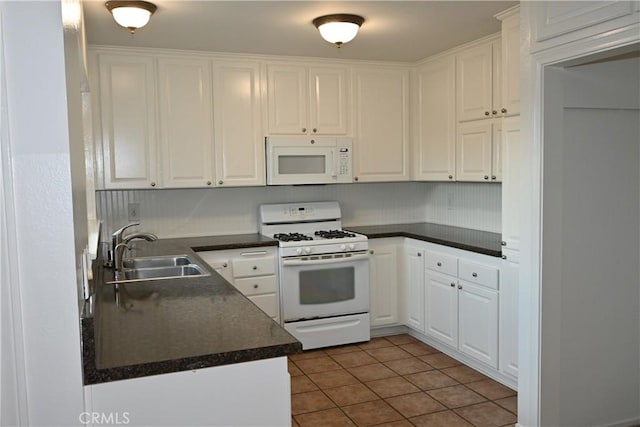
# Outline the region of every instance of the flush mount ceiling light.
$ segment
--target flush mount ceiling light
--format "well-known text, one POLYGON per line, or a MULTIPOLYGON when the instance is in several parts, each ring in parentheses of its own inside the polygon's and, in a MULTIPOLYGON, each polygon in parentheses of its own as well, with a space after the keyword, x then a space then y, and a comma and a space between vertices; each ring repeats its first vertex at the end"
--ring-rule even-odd
POLYGON ((346 43, 354 39, 358 32, 360 26, 364 23, 365 19, 359 15, 347 14, 332 14, 318 17, 312 21, 322 36, 325 40, 336 45, 339 49, 342 44, 346 43))
POLYGON ((125 0, 121 1, 107 1, 105 4, 106 8, 111 12, 115 21, 120 25, 128 29, 132 35, 136 30, 144 26, 148 23, 151 16, 157 9, 157 6, 152 3, 145 1, 130 0, 130 1, 125 0))

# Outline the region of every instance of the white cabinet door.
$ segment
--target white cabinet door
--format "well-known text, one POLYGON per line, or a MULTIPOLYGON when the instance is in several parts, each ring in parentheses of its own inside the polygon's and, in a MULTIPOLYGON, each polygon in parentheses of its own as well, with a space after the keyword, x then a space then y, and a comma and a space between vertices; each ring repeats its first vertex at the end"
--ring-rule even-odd
POLYGON ((215 60, 213 64, 213 99, 215 132, 216 186, 257 186, 265 184, 265 154, 262 134, 260 92, 260 63, 254 62, 215 60))
POLYGON ((499 307, 499 371, 516 379, 518 378, 518 322, 519 268, 517 251, 512 251, 506 249, 502 251, 508 256, 501 269, 501 283, 499 307))
POLYGON ((308 110, 308 90, 306 68, 301 66, 268 64, 267 69, 268 127, 268 134, 306 134, 308 126, 307 122, 308 110))
POLYGON ((414 179, 428 181, 451 181, 455 180, 455 69, 455 56, 449 56, 426 64, 418 70, 418 111, 417 115, 418 131, 418 139, 415 145, 414 160, 414 179))
POLYGON ((424 281, 425 273, 424 250, 420 248, 409 246, 405 246, 405 295, 406 325, 421 332, 424 332, 424 281))
POLYGON ((491 117, 492 105, 492 47, 491 43, 486 43, 466 50, 458 54, 456 60, 456 91, 457 121, 463 121, 474 120, 491 117))
POLYGON ((460 280, 459 281, 458 306, 459 310, 459 350, 481 361, 494 368, 498 369, 498 292, 460 280))
POLYGON ((503 115, 510 116, 520 114, 520 36, 519 13, 517 10, 515 13, 502 21, 502 93, 500 111, 503 115))
POLYGON ((99 54, 98 59, 98 68, 100 84, 100 103, 102 135, 102 153, 104 173, 104 187, 108 189, 129 188, 148 188, 157 186, 156 119, 156 101, 154 65, 154 58, 138 55, 99 54))
POLYGON ((502 193, 502 238, 506 247, 510 249, 519 249, 520 243, 520 207, 521 197, 520 174, 520 120, 518 116, 508 118, 504 119, 502 137, 503 174, 502 193))
POLYGON ((213 121, 211 99, 211 77, 209 61, 196 59, 160 57, 158 61, 158 69, 159 91, 158 102, 160 125, 160 143, 162 163, 162 186, 166 188, 177 187, 204 187, 212 185, 213 175, 213 121))
POLYGON ((427 271, 426 275, 425 296, 425 334, 435 339, 453 347, 457 347, 458 341, 458 298, 457 279, 454 277, 430 271, 427 271))
POLYGON ((408 71, 397 69, 355 69, 353 76, 353 100, 355 132, 354 147, 354 180, 362 182, 385 181, 405 181, 409 179, 408 153, 408 71))
POLYGON ((371 301, 370 312, 371 326, 378 326, 394 324, 398 323, 398 283, 397 246, 390 244, 379 244, 372 240, 369 241, 370 254, 370 297, 371 301))
POLYGON ((489 182, 492 171, 492 123, 489 119, 469 122, 458 123, 456 151, 456 155, 457 159, 456 164, 458 181, 482 181, 489 182))
POLYGON ((309 98, 310 102, 309 111, 310 114, 309 121, 311 129, 309 130, 311 134, 335 134, 339 135, 347 133, 347 73, 346 68, 335 68, 311 67, 309 70, 309 98))
POLYGON ((492 169, 492 174, 490 178, 491 182, 501 182, 502 180, 503 163, 502 156, 502 139, 503 123, 502 119, 494 119, 492 122, 492 134, 491 151, 492 159, 491 163, 492 169))
POLYGON ((492 104, 491 117, 496 118, 502 116, 501 110, 502 100, 502 82, 503 78, 502 55, 502 43, 501 38, 491 43, 492 59, 492 104))

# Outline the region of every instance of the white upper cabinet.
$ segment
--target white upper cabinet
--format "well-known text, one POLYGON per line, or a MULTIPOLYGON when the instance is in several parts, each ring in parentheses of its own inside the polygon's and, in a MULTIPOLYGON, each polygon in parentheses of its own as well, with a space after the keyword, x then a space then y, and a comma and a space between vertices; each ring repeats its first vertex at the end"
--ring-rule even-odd
POLYGON ((457 180, 462 181, 499 182, 502 176, 502 166, 500 145, 501 123, 500 119, 486 120, 458 123, 456 154, 457 180))
POLYGON ((315 134, 319 135, 336 134, 347 134, 347 110, 346 106, 347 90, 347 75, 346 68, 336 67, 310 67, 299 65, 269 64, 267 68, 268 128, 268 134, 315 134))
POLYGON ((311 134, 347 134, 347 72, 345 68, 311 67, 309 70, 309 84, 310 114, 309 116, 311 129, 310 130, 311 134))
POLYGON ((486 43, 465 50, 457 55, 456 62, 456 91, 457 121, 463 121, 475 120, 490 117, 493 106, 493 80, 492 43, 486 43))
POLYGON ((265 184, 265 154, 262 134, 260 96, 260 64, 256 62, 249 62, 225 60, 214 60, 213 65, 213 99, 215 134, 216 186, 256 186, 265 184))
POLYGON ((407 181, 409 177, 408 154, 409 147, 408 116, 408 70, 376 68, 354 68, 353 78, 354 144, 354 181, 364 182, 385 181, 407 181))
POLYGON ((97 59, 100 93, 100 108, 102 147, 103 168, 104 174, 104 189, 130 188, 149 188, 157 186, 156 125, 156 83, 153 57, 134 55, 100 54, 97 59))
POLYGON ((520 112, 520 38, 519 7, 515 7, 505 12, 504 16, 499 16, 502 20, 502 61, 502 92, 501 96, 502 102, 500 106, 501 113, 506 116, 518 115, 520 112))
POLYGON ((417 76, 418 89, 417 114, 418 131, 413 158, 413 179, 424 181, 454 181, 456 172, 455 145, 456 141, 455 136, 455 57, 453 55, 426 63, 419 68, 417 76))
POLYGON ((202 187, 212 185, 213 175, 213 121, 211 99, 211 77, 209 61, 204 60, 176 57, 159 57, 158 62, 158 72, 159 88, 158 105, 160 124, 160 142, 162 165, 162 186, 166 188, 185 187, 202 187))
POLYGON ((520 203, 521 197, 520 174, 520 120, 518 116, 505 119, 502 135, 503 171, 502 198, 502 238, 505 246, 510 249, 519 250, 520 242, 520 203))
POLYGON ((594 1, 557 1, 535 2, 531 3, 532 21, 531 33, 532 49, 535 51, 605 33, 615 29, 638 23, 638 1, 594 1))

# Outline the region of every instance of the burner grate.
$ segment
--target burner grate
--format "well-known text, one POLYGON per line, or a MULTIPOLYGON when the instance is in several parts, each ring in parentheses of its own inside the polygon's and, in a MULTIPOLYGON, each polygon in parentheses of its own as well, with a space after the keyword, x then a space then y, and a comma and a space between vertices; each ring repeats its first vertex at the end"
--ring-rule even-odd
POLYGON ((313 240, 313 238, 304 234, 298 233, 276 233, 278 234, 274 234, 273 238, 283 242, 298 241, 308 241, 313 240))
POLYGON ((356 234, 348 232, 341 230, 319 230, 314 233, 315 235, 326 239, 349 238, 357 237, 356 236, 356 234))

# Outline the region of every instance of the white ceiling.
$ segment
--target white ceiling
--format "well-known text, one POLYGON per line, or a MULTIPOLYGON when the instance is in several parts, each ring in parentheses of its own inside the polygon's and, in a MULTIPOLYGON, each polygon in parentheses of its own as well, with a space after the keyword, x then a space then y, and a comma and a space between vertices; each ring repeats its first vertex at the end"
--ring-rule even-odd
POLYGON ((117 25, 105 7, 103 1, 84 0, 87 40, 89 44, 198 50, 203 51, 302 56, 350 59, 402 61, 416 61, 458 45, 500 31, 500 22, 492 16, 514 5, 515 1, 271 1, 213 1, 153 0, 158 7, 149 24, 132 36, 123 28, 117 25), (331 13, 352 13, 361 15, 366 19, 356 39, 339 49, 323 40, 311 22, 316 17, 331 13))

